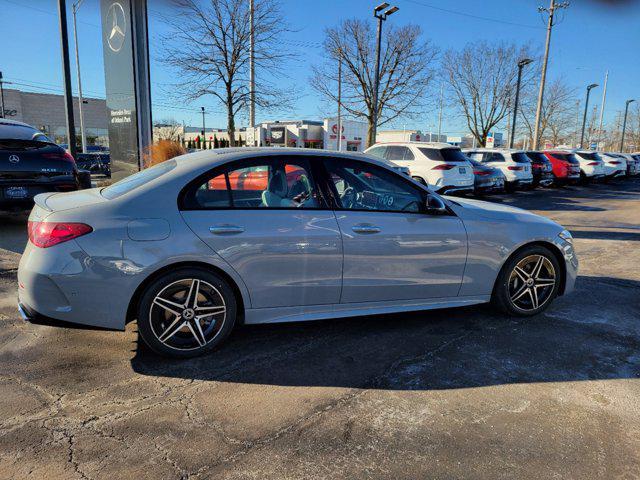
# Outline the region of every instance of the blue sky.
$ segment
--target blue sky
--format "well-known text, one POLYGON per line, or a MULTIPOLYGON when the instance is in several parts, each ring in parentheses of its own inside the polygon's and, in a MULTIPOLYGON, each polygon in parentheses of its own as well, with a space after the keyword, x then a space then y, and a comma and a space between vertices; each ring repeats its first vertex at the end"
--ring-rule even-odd
MULTIPOLYGON (((563 76, 572 86, 582 89, 591 82, 602 84, 605 71, 610 71, 605 118, 612 120, 627 98, 640 98, 640 2, 600 2, 593 0, 575 0, 561 16, 553 34, 549 78, 563 76)), ((542 51, 545 35, 544 18, 536 11, 540 3, 548 4, 548 0, 457 0, 396 0, 400 10, 389 19, 395 23, 416 23, 422 26, 425 36, 441 49, 458 48, 473 40, 504 40, 531 44, 542 51)), ((21 89, 54 93, 61 92, 61 65, 57 18, 57 2, 53 0, 0 0, 3 40, 0 52, 0 69, 6 79, 21 89)), ((279 0, 292 31, 282 42, 296 56, 282 82, 302 96, 286 118, 319 118, 323 113, 320 100, 308 86, 311 65, 322 61, 322 50, 307 45, 322 42, 324 29, 337 24, 343 19, 357 17, 371 20, 371 9, 377 2, 362 0, 339 1, 335 0, 279 0)), ((167 1, 148 0, 150 15, 153 119, 173 118, 194 125, 200 124, 199 108, 202 104, 208 109, 207 125, 225 127, 225 117, 220 106, 207 97, 190 105, 173 100, 167 93, 171 88, 173 75, 159 60, 161 53, 157 37, 166 30, 159 16, 170 8, 167 1)), ((104 78, 100 37, 99 0, 85 0, 78 14, 82 79, 85 96, 104 97, 104 78)), ((418 128, 426 131, 434 128, 437 112, 427 110, 421 119, 397 122, 395 127, 418 128)), ((443 126, 446 133, 459 134, 463 128, 460 119, 446 111, 443 126)), ((602 87, 594 91, 591 105, 600 104, 602 91, 602 87)), ((257 111, 257 121, 273 118, 270 112, 257 111)), ((67 0, 71 22, 71 1, 67 0)), ((247 120, 240 118, 239 124, 244 125, 247 120)), ((75 64, 72 63, 75 87, 75 64)))

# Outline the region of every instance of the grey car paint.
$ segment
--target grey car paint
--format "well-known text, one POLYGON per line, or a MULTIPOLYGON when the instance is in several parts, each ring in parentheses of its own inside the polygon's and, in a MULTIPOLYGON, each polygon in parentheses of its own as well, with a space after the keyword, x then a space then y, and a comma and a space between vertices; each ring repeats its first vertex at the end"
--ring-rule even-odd
MULTIPOLYGON (((279 148, 242 148, 193 153, 168 162, 169 172, 111 200, 104 197, 99 189, 59 194, 38 195, 30 217, 31 221, 85 222, 95 229, 91 234, 44 249, 28 244, 18 267, 19 301, 40 314, 59 320, 123 330, 132 303, 145 280, 155 273, 185 263, 206 265, 225 275, 239 293, 246 323, 304 320, 466 305, 489 302, 496 276, 509 255, 522 246, 535 240, 556 248, 564 257, 566 274, 565 293, 573 289, 578 264, 571 244, 558 235, 564 229, 554 222, 522 210, 479 201, 443 197, 453 215, 285 209, 273 210, 179 211, 176 198, 187 183, 212 168, 229 161, 260 156, 303 154, 321 161, 327 156, 370 162, 392 171, 388 165, 367 155, 279 148), (235 225, 245 229, 240 235, 216 235, 208 229, 217 225, 235 225), (380 228, 380 233, 357 235, 351 227, 365 223, 380 228)), ((423 190, 428 188, 404 178, 423 190)))

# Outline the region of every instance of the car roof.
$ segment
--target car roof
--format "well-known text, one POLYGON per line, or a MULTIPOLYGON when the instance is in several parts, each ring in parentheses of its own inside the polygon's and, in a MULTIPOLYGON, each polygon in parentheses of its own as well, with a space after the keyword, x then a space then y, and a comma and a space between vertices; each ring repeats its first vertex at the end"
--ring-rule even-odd
POLYGON ((464 151, 492 152, 505 153, 511 153, 509 154, 518 153, 526 153, 524 150, 520 149, 497 148, 492 148, 480 147, 478 148, 465 148, 464 151))
POLYGON ((23 126, 29 127, 34 129, 36 128, 26 123, 10 119, 4 118, 0 118, 0 124, 8 125, 23 126))
POLYGON ((436 149, 442 149, 451 148, 458 149, 459 147, 452 145, 448 143, 440 142, 432 142, 410 141, 391 141, 387 142, 378 142, 368 148, 371 148, 381 146, 405 146, 409 145, 426 147, 436 149))

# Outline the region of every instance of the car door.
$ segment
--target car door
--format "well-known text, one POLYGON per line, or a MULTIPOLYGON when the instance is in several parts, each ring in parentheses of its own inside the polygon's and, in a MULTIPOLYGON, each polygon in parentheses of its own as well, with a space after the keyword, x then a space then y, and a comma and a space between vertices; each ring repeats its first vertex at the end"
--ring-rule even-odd
POLYGON ((334 212, 328 208, 318 189, 307 158, 288 155, 277 156, 271 155, 237 161, 216 169, 192 182, 181 195, 181 213, 188 226, 238 273, 249 290, 252 308, 261 308, 339 303, 342 271, 342 242, 334 212))
POLYGON ((415 158, 413 154, 409 148, 405 146, 388 146, 385 154, 385 158, 395 164, 405 167, 411 168, 411 163, 415 158))
POLYGON ((446 297, 457 296, 462 280, 467 254, 467 237, 462 221, 453 214, 435 215, 425 213, 426 192, 396 173, 366 161, 339 159, 330 159, 324 162, 330 194, 336 205, 336 215, 342 236, 344 254, 342 303, 369 302, 446 297))

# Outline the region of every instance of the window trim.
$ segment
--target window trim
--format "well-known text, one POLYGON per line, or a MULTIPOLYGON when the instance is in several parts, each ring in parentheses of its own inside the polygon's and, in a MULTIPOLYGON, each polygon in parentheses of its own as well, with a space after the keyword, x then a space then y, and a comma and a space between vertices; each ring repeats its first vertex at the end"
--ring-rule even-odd
POLYGON ((199 175, 195 178, 187 183, 179 192, 177 200, 177 204, 179 212, 186 211, 217 211, 240 210, 251 210, 270 211, 277 210, 298 211, 302 212, 307 211, 331 210, 329 205, 320 186, 322 179, 318 180, 317 176, 314 171, 313 163, 305 155, 266 155, 264 156, 246 157, 226 162, 211 169, 199 175), (228 176, 228 172, 233 169, 246 168, 257 162, 268 162, 283 161, 285 163, 306 162, 302 165, 312 177, 318 194, 316 200, 320 206, 303 208, 297 207, 236 207, 233 203, 233 197, 228 176), (206 181, 219 175, 224 173, 227 186, 227 190, 229 198, 229 206, 223 207, 187 207, 185 204, 185 197, 190 193, 192 188, 196 188, 206 181))

